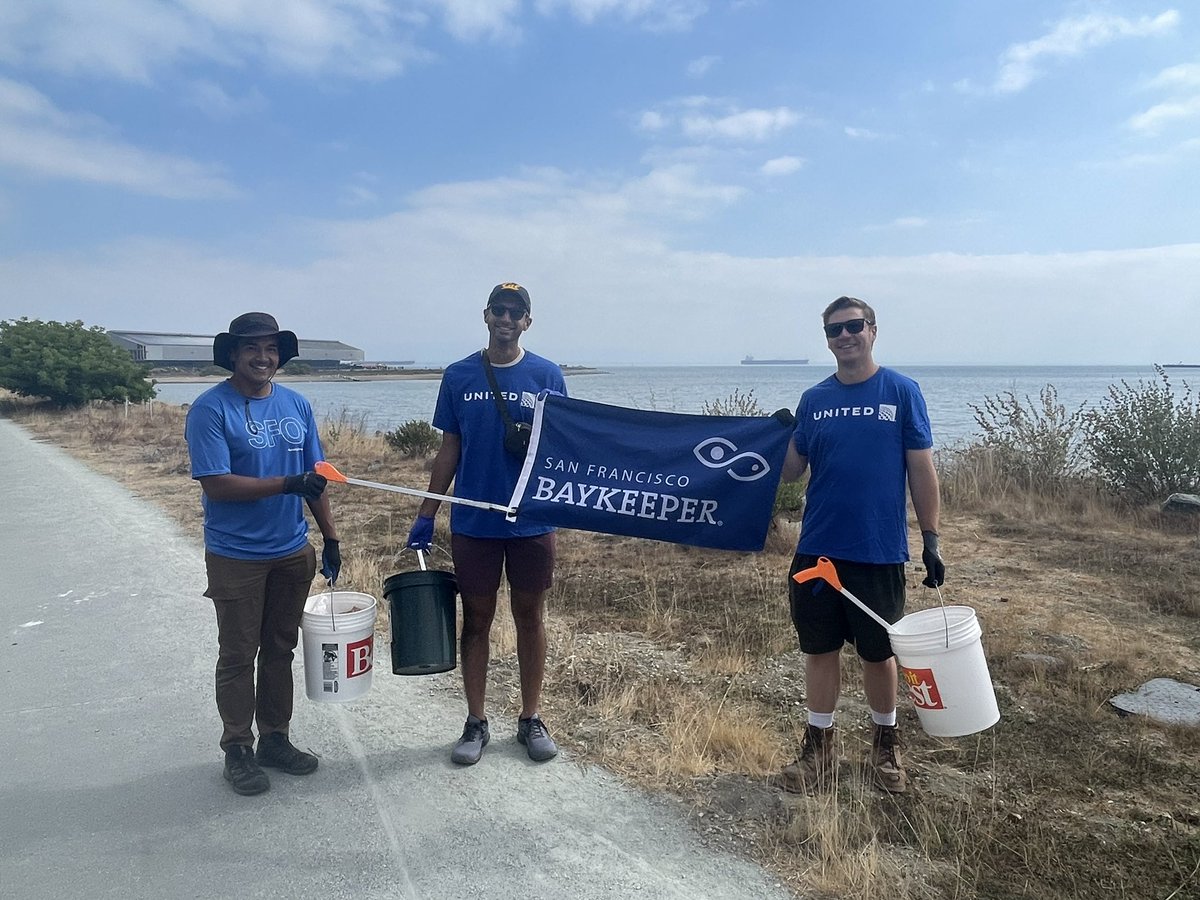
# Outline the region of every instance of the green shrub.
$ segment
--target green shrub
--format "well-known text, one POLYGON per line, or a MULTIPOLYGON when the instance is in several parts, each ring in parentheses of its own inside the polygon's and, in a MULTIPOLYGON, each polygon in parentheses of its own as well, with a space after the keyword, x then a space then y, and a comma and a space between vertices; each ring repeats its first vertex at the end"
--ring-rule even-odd
POLYGON ((782 515, 791 520, 799 520, 804 508, 807 483, 807 476, 793 482, 780 482, 774 502, 772 512, 772 517, 782 515))
POLYGON ((1160 500, 1173 492, 1197 493, 1200 488, 1200 409, 1186 381, 1182 397, 1177 397, 1163 368, 1155 366, 1159 383, 1139 381, 1135 387, 1125 382, 1110 387, 1107 397, 1085 416, 1086 443, 1094 471, 1107 486, 1119 495, 1135 501, 1160 500))
POLYGON ((984 398, 981 405, 970 404, 976 422, 982 432, 981 439, 968 448, 976 453, 983 452, 995 474, 1027 490, 1058 491, 1079 478, 1085 468, 1083 445, 1083 405, 1069 414, 1059 401, 1054 385, 1048 384, 1040 390, 1037 402, 1026 395, 1022 400, 1011 391, 984 398))
POLYGON ((424 457, 433 454, 440 447, 441 437, 440 432, 429 423, 423 420, 409 420, 394 430, 384 433, 384 439, 390 447, 408 457, 424 457))
POLYGON ((0 322, 0 385, 22 396, 43 397, 62 408, 81 406, 91 401, 138 402, 153 399, 156 392, 147 380, 148 366, 134 362, 129 353, 112 342, 100 326, 86 328, 80 320, 68 323, 48 322, 24 318, 0 322))
POLYGON ((744 393, 736 388, 727 398, 704 402, 701 408, 701 414, 717 416, 759 416, 767 414, 760 408, 752 388, 744 393))

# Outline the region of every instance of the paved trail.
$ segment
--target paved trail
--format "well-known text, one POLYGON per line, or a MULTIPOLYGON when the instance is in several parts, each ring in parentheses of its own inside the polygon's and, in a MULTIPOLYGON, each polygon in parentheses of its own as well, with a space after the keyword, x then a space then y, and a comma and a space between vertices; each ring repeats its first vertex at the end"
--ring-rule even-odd
POLYGON ((462 704, 433 681, 458 675, 403 678, 390 675, 382 645, 370 695, 344 707, 304 699, 300 653, 293 740, 322 756, 318 773, 303 779, 272 772, 272 789, 261 797, 237 797, 222 779, 218 720, 212 695, 216 624, 204 591, 202 547, 149 504, 0 418, 0 634, 5 642, 0 659, 0 894, 24 900, 175 898, 411 898, 447 900, 469 897, 581 900, 636 897, 785 900, 791 896, 769 875, 743 860, 707 850, 669 805, 633 791, 599 769, 582 769, 565 758, 534 765, 513 738, 515 722, 497 719, 483 762, 467 770, 451 765, 447 751, 464 714, 462 704))

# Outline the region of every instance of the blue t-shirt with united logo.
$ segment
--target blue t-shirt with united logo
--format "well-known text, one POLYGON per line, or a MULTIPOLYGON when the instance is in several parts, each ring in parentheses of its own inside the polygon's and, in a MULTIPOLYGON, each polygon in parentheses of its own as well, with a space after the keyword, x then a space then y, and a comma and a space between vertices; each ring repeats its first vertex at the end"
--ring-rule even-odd
POLYGON ((908 561, 906 496, 907 478, 906 451, 932 448, 932 432, 926 405, 917 382, 883 366, 870 378, 858 384, 843 384, 833 375, 803 392, 796 413, 797 423, 793 438, 797 451, 808 459, 810 478, 797 552, 862 563, 894 564, 908 561))
MULTIPOLYGON (((480 351, 446 367, 441 383, 432 424, 442 431, 461 436, 461 452, 454 480, 454 496, 507 506, 519 477, 523 460, 505 450, 503 443, 505 425, 496 407, 480 351)), ((546 389, 566 394, 565 378, 557 363, 523 350, 517 361, 507 365, 492 365, 503 400, 514 422, 532 422, 534 403, 539 392, 546 389)), ((547 525, 507 521, 503 512, 453 504, 450 521, 452 533, 481 538, 525 537, 547 533, 555 529, 547 525)))

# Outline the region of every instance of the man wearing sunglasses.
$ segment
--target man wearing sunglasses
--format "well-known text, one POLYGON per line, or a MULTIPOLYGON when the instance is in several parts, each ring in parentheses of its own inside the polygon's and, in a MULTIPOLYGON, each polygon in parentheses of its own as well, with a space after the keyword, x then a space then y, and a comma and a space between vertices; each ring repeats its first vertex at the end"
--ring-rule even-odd
MULTIPOLYGON (((551 586, 555 554, 554 528, 508 520, 498 512, 455 504, 450 517, 451 549, 463 611, 461 643, 462 671, 469 716, 451 755, 452 762, 467 766, 478 762, 491 736, 485 706, 490 636, 502 571, 508 580, 511 610, 516 628, 522 706, 516 735, 532 760, 543 761, 554 757, 558 750, 538 712, 545 665, 544 597, 551 586)), ((432 422, 442 433, 442 443, 432 465, 428 491, 445 495, 453 482, 456 495, 507 506, 523 465, 524 447, 511 440, 515 426, 531 423, 535 396, 543 390, 567 393, 561 367, 520 347, 520 337, 532 325, 530 297, 524 286, 508 281, 491 290, 482 318, 489 334, 487 347, 445 368, 432 422)), ((431 546, 439 500, 425 499, 406 542, 407 547, 424 551, 431 546)))
POLYGON ((899 621, 905 610, 905 563, 908 559, 906 484, 924 541, 925 586, 936 587, 944 583, 945 569, 938 550, 939 488, 932 455, 932 434, 925 402, 917 382, 874 362, 873 348, 877 334, 876 312, 860 299, 843 296, 832 302, 821 315, 827 344, 837 363, 836 373, 803 393, 796 412, 797 426, 784 463, 783 480, 795 480, 810 470, 800 539, 789 575, 791 615, 805 656, 808 717, 798 759, 783 770, 779 781, 787 790, 802 791, 830 781, 839 764, 833 720, 840 692, 842 646, 853 642, 862 664, 864 687, 873 724, 869 765, 876 785, 897 794, 906 790, 907 777, 900 760, 896 722, 897 668, 886 630, 821 579, 795 584, 790 575, 813 566, 822 555, 832 560, 844 586, 888 622, 899 621))

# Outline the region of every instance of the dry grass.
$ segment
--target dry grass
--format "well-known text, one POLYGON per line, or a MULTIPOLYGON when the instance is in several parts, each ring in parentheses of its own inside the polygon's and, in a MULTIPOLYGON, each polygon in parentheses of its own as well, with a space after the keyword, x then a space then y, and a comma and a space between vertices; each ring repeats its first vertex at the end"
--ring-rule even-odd
MULTIPOLYGON (((912 790, 896 798, 870 788, 859 766, 867 741, 860 679, 849 655, 839 721, 846 751, 835 790, 809 797, 781 794, 769 779, 793 754, 804 711, 803 671, 787 612, 785 576, 797 528, 779 521, 763 554, 723 553, 579 532, 560 532, 560 562, 548 609, 550 654, 543 708, 557 736, 580 761, 602 765, 645 787, 683 799, 698 829, 715 843, 741 850, 775 870, 802 896, 853 898, 1200 898, 1200 738, 1198 731, 1116 716, 1107 700, 1156 676, 1200 683, 1200 538, 1195 525, 1162 519, 1154 510, 1116 510, 1088 489, 1029 492, 1002 482, 983 466, 946 477, 942 543, 950 566, 945 600, 976 608, 1003 718, 997 728, 970 738, 943 741, 923 734, 907 701, 900 704, 912 790)), ((0 410, 161 506, 198 537, 201 523, 197 488, 189 478, 180 409, 162 405, 48 414, 10 400, 0 410)), ((384 577, 416 566, 402 546, 417 500, 350 486, 332 488, 346 558, 341 587, 380 595, 384 577)), ((351 420, 324 424, 326 455, 347 474, 385 483, 425 487, 425 463, 401 458, 351 420)), ((514 635, 503 607, 493 639, 492 705, 515 714, 518 702, 514 635)), ((932 605, 915 569, 909 574, 910 608, 932 605)), ((437 543, 449 545, 442 515, 437 543)), ((448 557, 434 555, 433 567, 449 567, 448 557)), ((458 729, 447 722, 447 746, 458 729)))

